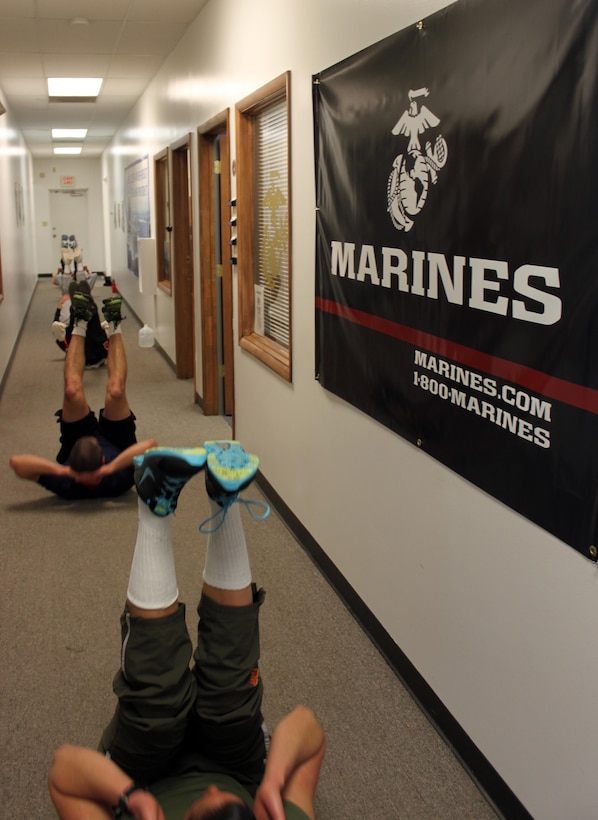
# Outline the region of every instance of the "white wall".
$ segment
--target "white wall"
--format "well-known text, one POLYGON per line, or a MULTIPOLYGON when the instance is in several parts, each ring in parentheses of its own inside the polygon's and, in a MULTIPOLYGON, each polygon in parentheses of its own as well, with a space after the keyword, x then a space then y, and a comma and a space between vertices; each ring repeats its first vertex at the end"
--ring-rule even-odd
MULTIPOLYGON (((598 574, 593 564, 369 418, 323 390, 314 380, 314 261, 315 231, 311 75, 444 6, 443 0, 311 0, 293 3, 276 0, 211 0, 121 130, 104 159, 103 173, 108 179, 104 205, 124 196, 122 168, 134 159, 158 151, 284 71, 291 70, 293 231, 293 385, 288 385, 237 347, 236 352, 236 433, 246 447, 260 455, 263 474, 306 527, 524 805, 537 818, 595 818, 598 804, 598 782, 593 769, 598 737, 598 716, 592 706, 598 686, 598 656, 593 645, 593 626, 598 620, 598 574)), ((110 263, 126 298, 144 313, 136 282, 126 271, 126 256, 119 237, 114 237, 110 263)), ((168 349, 173 343, 171 302, 161 294, 157 301, 156 338, 168 349)))
MULTIPOLYGON (((153 156, 169 145, 182 133, 186 133, 183 124, 170 123, 164 127, 157 118, 161 112, 153 108, 153 93, 147 93, 137 107, 111 149, 102 157, 102 171, 104 199, 104 212, 108 250, 108 271, 134 312, 154 329, 156 340, 172 361, 176 361, 176 354, 174 330, 174 306, 172 297, 159 289, 150 296, 141 292, 139 278, 128 271, 127 261, 126 234, 116 227, 111 215, 116 201, 124 203, 126 198, 125 181, 125 170, 128 165, 145 156, 149 158, 149 172, 151 189, 150 204, 151 237, 155 240, 155 207, 153 185, 153 156)), ((194 171, 195 201, 197 201, 197 175, 194 171)), ((194 134, 194 147, 196 150, 196 138, 194 134)))
POLYGON ((55 273, 60 259, 60 235, 53 237, 50 202, 50 190, 61 190, 61 177, 70 176, 75 178, 75 188, 87 190, 88 222, 87 244, 83 249, 84 263, 93 271, 105 271, 104 236, 104 228, 102 215, 101 159, 67 158, 50 158, 33 160, 33 186, 35 205, 35 233, 38 273, 55 273))
POLYGON ((3 298, 0 302, 0 381, 4 378, 21 325, 25 316, 36 281, 33 235, 34 207, 31 194, 32 182, 31 158, 0 89, 0 100, 8 110, 0 119, 0 222, 0 255, 2 268, 3 298), (17 199, 21 200, 20 217, 17 220, 17 199))

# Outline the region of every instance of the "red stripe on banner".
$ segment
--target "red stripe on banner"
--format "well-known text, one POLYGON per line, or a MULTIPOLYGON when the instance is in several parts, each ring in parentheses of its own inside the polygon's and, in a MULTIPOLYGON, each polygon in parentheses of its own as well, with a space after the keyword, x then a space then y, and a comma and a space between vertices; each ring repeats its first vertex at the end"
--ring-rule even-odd
POLYGON ((598 391, 593 389, 550 376, 541 372, 476 350, 362 311, 356 310, 327 299, 316 297, 316 309, 405 342, 430 352, 450 359, 472 368, 488 373, 519 385, 539 394, 598 415, 598 391))

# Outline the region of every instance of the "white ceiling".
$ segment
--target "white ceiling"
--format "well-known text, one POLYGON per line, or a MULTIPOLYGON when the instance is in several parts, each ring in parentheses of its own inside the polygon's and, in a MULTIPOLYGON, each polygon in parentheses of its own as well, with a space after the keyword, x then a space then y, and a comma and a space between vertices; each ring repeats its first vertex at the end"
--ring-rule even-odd
POLYGON ((64 141, 52 143, 51 128, 88 128, 88 134, 83 143, 82 158, 99 156, 166 58, 173 50, 207 0, 0 0, 0 85, 8 106, 34 158, 52 157, 53 144, 65 145, 64 141), (51 77, 104 77, 104 82, 96 102, 52 102, 48 100, 46 78, 51 77), (88 24, 74 23, 75 18, 87 19, 88 24))

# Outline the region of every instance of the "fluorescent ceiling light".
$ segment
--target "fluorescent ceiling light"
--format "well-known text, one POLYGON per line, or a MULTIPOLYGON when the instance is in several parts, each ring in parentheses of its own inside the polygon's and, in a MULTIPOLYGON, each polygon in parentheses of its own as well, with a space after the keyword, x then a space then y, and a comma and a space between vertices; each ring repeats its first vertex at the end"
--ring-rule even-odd
POLYGON ((97 97, 103 82, 103 78, 48 78, 48 93, 50 97, 97 97))
POLYGON ((54 147, 52 152, 56 155, 77 155, 81 153, 82 147, 54 147))
POLYGON ((53 128, 51 133, 53 139, 74 139, 78 140, 86 138, 87 133, 87 129, 79 129, 57 128, 53 128))

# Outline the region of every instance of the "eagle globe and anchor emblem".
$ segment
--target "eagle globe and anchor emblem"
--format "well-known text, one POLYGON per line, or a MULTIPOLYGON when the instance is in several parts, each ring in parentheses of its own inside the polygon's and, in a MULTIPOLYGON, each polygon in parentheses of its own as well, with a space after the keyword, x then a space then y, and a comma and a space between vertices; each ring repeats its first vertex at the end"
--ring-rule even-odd
POLYGON ((415 90, 410 90, 408 94, 410 105, 404 112, 392 130, 393 135, 409 137, 406 154, 401 153, 395 158, 387 187, 387 208, 394 226, 397 230, 410 231, 414 224, 413 218, 424 208, 430 183, 436 184, 439 172, 446 163, 448 155, 447 143, 442 135, 437 135, 433 147, 429 140, 425 145, 425 153, 422 152, 419 136, 429 129, 438 126, 441 121, 424 105, 419 105, 418 100, 422 97, 427 97, 430 92, 426 87, 415 90))

